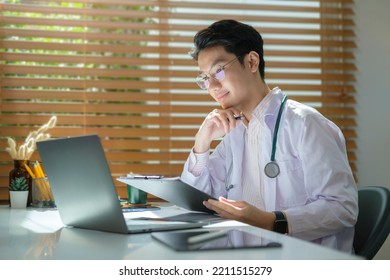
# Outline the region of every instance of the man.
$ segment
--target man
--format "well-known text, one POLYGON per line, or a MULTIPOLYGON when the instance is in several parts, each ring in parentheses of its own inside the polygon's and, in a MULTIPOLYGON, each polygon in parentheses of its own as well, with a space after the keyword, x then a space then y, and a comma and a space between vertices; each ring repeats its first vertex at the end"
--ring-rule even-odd
POLYGON ((200 189, 219 199, 204 202, 205 206, 215 211, 223 217, 244 222, 251 225, 293 236, 347 252, 353 252, 354 226, 358 215, 357 190, 346 154, 345 140, 339 128, 314 109, 289 99, 279 88, 270 89, 265 81, 263 50, 263 42, 260 34, 251 26, 232 20, 222 20, 197 33, 194 39, 195 47, 191 55, 197 61, 201 72, 196 81, 201 88, 206 90, 222 107, 209 113, 196 134, 195 143, 183 170, 182 179, 200 189), (211 141, 224 137, 212 154, 209 153, 211 141))

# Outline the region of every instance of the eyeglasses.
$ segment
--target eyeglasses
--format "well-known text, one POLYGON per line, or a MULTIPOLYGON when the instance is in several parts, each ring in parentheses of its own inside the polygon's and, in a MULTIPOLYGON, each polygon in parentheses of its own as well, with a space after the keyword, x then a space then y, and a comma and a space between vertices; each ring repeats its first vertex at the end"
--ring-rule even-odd
POLYGON ((207 73, 203 73, 197 76, 196 78, 196 82, 199 87, 204 90, 208 89, 210 85, 210 78, 212 78, 219 82, 222 81, 225 77, 225 69, 230 63, 230 65, 238 59, 240 57, 235 57, 235 58, 231 60, 222 66, 218 65, 216 66, 217 67, 216 71, 212 72, 213 71, 215 67, 213 68, 207 73))

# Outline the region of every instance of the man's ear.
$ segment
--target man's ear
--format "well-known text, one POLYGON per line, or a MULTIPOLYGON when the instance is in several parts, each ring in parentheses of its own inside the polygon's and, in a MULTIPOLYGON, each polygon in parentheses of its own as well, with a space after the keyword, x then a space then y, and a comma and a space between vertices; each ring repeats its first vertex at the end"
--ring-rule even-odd
POLYGON ((249 66, 252 72, 254 72, 258 71, 259 64, 260 62, 260 58, 257 52, 253 51, 252 51, 248 53, 248 58, 249 66))

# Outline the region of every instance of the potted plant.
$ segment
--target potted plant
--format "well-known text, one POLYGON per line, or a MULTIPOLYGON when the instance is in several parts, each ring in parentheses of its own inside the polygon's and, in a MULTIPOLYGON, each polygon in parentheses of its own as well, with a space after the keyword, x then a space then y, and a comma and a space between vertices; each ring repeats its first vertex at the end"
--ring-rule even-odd
POLYGON ((26 208, 27 204, 28 197, 29 191, 29 185, 26 178, 24 177, 17 177, 13 179, 12 179, 10 183, 9 189, 10 199, 10 203, 12 208, 26 208))

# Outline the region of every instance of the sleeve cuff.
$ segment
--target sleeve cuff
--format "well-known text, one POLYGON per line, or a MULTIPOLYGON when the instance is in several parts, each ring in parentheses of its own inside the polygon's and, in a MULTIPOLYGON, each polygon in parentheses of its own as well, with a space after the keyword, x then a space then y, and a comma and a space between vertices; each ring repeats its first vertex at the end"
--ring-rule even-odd
POLYGON ((207 167, 209 159, 209 153, 208 151, 203 153, 194 153, 193 149, 190 154, 189 161, 189 172, 193 174, 195 176, 200 176, 203 171, 205 167, 207 167))

